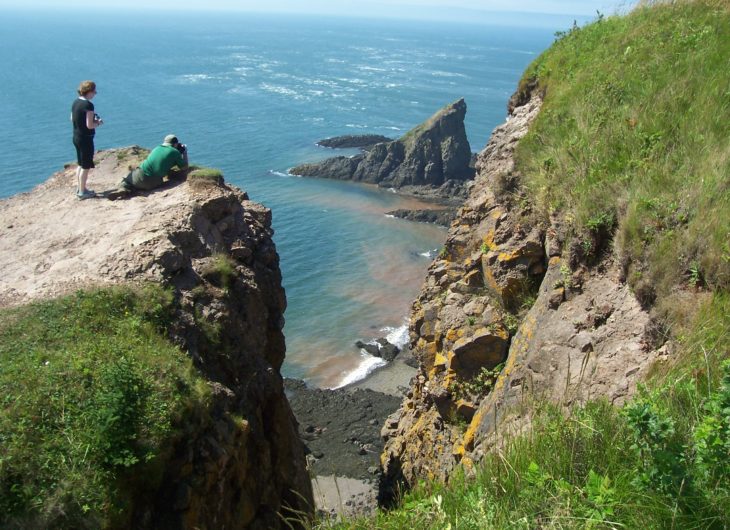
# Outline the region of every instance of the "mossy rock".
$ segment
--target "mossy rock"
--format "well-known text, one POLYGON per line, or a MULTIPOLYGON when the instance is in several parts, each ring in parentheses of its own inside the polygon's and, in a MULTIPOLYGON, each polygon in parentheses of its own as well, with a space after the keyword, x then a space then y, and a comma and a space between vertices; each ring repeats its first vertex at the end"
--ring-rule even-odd
POLYGON ((198 186, 221 186, 225 183, 223 174, 220 170, 213 168, 196 167, 194 166, 188 174, 188 181, 191 185, 198 186))

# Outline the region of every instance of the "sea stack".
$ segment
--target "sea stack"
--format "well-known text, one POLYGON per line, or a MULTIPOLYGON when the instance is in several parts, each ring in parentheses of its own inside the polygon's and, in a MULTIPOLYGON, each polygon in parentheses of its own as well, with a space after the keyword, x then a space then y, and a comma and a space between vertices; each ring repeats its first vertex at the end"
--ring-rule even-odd
POLYGON ((330 158, 318 163, 300 165, 289 170, 292 174, 365 182, 398 189, 409 186, 439 188, 450 181, 463 182, 473 178, 474 170, 470 167, 471 151, 464 125, 466 104, 463 98, 444 107, 423 123, 412 129, 398 140, 376 144, 368 152, 350 157, 341 156, 330 158))

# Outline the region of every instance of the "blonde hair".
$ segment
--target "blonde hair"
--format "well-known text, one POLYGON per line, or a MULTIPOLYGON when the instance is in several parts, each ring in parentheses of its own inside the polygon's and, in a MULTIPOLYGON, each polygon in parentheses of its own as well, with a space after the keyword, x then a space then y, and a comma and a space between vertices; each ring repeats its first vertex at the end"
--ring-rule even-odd
POLYGON ((90 80, 86 80, 81 82, 79 86, 77 91, 80 96, 84 96, 88 93, 95 90, 96 86, 95 82, 90 80))

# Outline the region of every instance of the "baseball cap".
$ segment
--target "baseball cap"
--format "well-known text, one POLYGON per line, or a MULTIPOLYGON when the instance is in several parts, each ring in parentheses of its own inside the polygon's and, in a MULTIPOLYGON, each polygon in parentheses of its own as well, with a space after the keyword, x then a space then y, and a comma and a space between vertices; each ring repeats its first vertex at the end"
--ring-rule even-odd
POLYGON ((163 142, 164 144, 168 144, 170 145, 178 141, 177 136, 173 134, 169 134, 167 135, 166 135, 163 142))

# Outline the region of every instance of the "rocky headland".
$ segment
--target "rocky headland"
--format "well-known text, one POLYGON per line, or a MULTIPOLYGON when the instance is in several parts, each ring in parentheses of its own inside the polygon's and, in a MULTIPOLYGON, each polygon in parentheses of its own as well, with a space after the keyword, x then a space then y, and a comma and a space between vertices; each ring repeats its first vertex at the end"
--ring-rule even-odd
MULTIPOLYGON (((313 496, 304 451, 279 371, 284 359, 283 315, 286 303, 268 209, 248 199, 246 193, 222 183, 222 179, 194 178, 123 201, 111 202, 102 198, 79 201, 74 196, 76 166, 70 166, 33 190, 0 202, 0 307, 16 306, 86 288, 153 282, 168 287, 174 293, 177 315, 168 338, 188 353, 210 390, 209 406, 194 417, 181 419, 185 436, 175 440, 161 470, 162 478, 156 490, 128 500, 135 528, 251 528, 268 529, 284 527, 283 513, 312 514, 313 496), (215 341, 206 330, 217 329, 215 341)), ((98 152, 91 184, 97 189, 113 189, 132 164, 138 164, 145 153, 137 147, 98 152)))
POLYGON ((375 184, 381 187, 392 188, 400 192, 418 196, 422 198, 459 204, 466 195, 467 183, 474 177, 474 170, 470 163, 472 156, 464 125, 467 104, 461 99, 444 107, 423 123, 415 127, 397 140, 377 143, 369 147, 366 152, 349 157, 341 156, 329 158, 317 163, 299 165, 291 169, 290 174, 346 180, 375 184))

